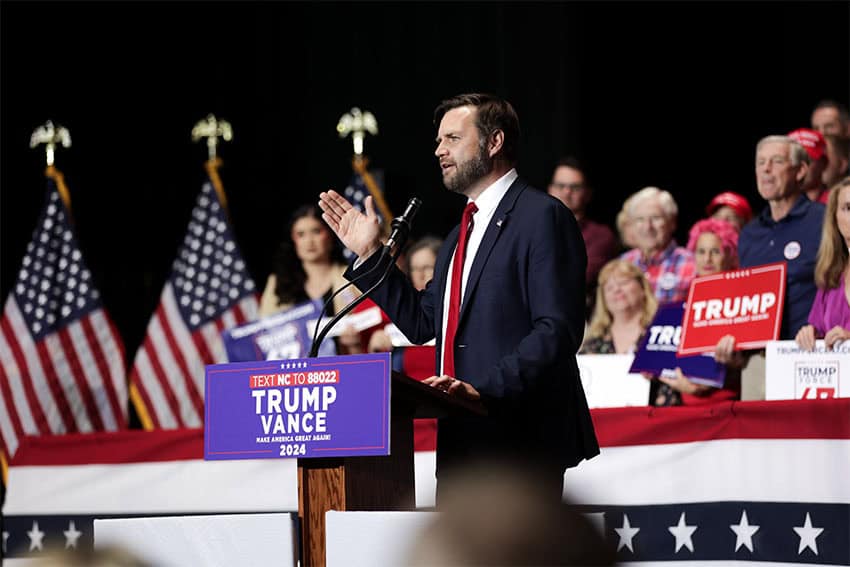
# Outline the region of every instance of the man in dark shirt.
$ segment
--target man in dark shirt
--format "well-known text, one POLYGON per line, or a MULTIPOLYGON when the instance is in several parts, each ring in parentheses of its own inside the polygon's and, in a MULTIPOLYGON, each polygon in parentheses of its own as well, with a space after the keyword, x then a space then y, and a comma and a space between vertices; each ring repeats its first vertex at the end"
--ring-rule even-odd
POLYGON ((738 249, 741 267, 748 267, 782 261, 787 262, 787 282, 780 339, 793 339, 798 330, 805 324, 816 293, 814 271, 825 209, 822 204, 812 202, 801 192, 808 170, 808 153, 798 142, 786 136, 768 136, 759 141, 756 150, 755 174, 759 193, 769 205, 754 219, 744 227, 740 235, 738 249))
POLYGON ((592 196, 592 189, 588 184, 581 166, 575 157, 565 157, 558 162, 548 189, 549 194, 563 202, 572 212, 578 222, 584 241, 587 253, 586 286, 588 314, 591 310, 596 291, 597 279, 599 272, 606 262, 614 258, 618 251, 617 238, 608 226, 590 220, 586 215, 586 210, 592 196))

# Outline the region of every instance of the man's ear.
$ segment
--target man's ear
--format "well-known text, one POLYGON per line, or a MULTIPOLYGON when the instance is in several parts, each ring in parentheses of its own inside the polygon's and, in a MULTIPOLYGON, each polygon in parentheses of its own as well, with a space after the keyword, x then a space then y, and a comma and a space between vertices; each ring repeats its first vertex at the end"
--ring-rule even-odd
POLYGON ((487 147, 488 153, 491 158, 497 154, 503 148, 504 142, 504 132, 499 129, 495 129, 490 135, 487 143, 487 147))
POLYGON ((808 173, 810 166, 808 162, 802 161, 801 162, 798 167, 798 170, 795 176, 798 184, 802 184, 806 177, 808 173))

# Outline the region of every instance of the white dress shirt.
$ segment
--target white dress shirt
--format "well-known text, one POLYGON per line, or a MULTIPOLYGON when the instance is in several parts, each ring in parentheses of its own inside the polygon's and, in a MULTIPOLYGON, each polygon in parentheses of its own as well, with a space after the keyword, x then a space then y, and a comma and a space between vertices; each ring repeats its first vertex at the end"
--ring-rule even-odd
MULTIPOLYGON (((469 274, 476 255, 485 233, 500 202, 518 176, 516 171, 513 167, 509 172, 484 190, 474 201, 478 209, 473 216, 473 229, 468 239, 463 269, 461 287, 461 307, 463 303, 463 299, 469 274)), ((445 291, 443 301, 443 311, 441 336, 445 337, 450 299, 452 275, 454 268, 454 253, 447 276, 445 291)), ((444 356, 445 342, 441 343, 440 361, 440 374, 442 374, 442 367, 444 356)), ((462 380, 464 377, 456 377, 462 380)), ((462 231, 466 227, 461 227, 462 231)))

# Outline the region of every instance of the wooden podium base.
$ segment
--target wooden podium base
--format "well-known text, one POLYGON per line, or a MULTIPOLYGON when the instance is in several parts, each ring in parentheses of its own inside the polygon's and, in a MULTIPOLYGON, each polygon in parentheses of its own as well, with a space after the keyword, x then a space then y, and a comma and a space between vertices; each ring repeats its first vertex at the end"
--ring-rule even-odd
POLYGON ((361 457, 298 460, 299 518, 301 526, 301 541, 304 566, 322 566, 326 565, 325 544, 325 513, 330 510, 341 511, 407 511, 415 509, 415 495, 413 449, 413 420, 411 416, 396 416, 395 411, 391 421, 391 456, 361 457))
POLYGON ((442 417, 448 415, 487 415, 483 405, 453 397, 393 371, 390 430, 390 455, 378 457, 349 457, 322 459, 298 459, 299 511, 302 566, 322 567, 326 565, 326 544, 325 515, 327 511, 410 511, 415 509, 415 481, 413 451, 413 419, 442 417))

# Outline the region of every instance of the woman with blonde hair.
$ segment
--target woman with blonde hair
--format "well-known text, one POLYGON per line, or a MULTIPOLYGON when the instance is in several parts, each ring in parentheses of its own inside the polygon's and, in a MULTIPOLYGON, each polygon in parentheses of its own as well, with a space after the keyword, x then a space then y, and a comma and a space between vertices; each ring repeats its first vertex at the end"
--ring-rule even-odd
POLYGON ((631 262, 615 258, 603 267, 599 275, 595 306, 585 341, 581 350, 581 354, 608 354, 633 352, 646 329, 653 319, 657 306, 657 301, 648 281, 641 270, 631 262))
POLYGON ((797 334, 795 339, 802 349, 813 350, 816 339, 823 338, 828 349, 837 343, 850 338, 850 271, 848 267, 850 240, 850 177, 846 177, 830 190, 824 221, 815 270, 815 280, 818 290, 808 317, 808 325, 803 326, 797 334))

